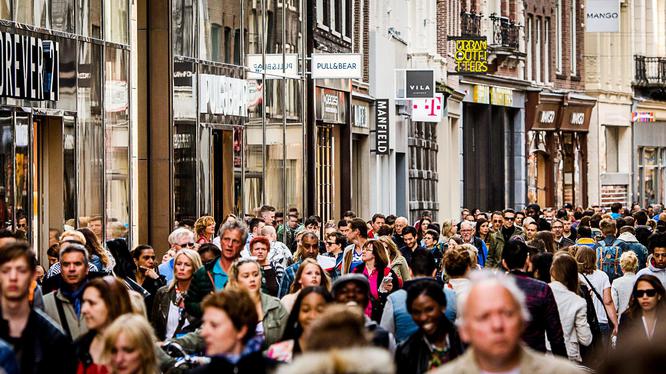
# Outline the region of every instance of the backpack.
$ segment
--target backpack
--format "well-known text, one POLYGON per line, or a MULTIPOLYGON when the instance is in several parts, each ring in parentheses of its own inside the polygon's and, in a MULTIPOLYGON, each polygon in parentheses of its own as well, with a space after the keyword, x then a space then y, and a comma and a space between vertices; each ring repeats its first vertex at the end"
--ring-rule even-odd
POLYGON ((622 275, 620 264, 620 257, 622 253, 622 249, 617 244, 617 240, 610 245, 607 245, 605 241, 601 240, 596 250, 597 266, 598 269, 603 271, 608 275, 610 282, 622 275))
POLYGON ((580 290, 578 295, 584 298, 586 302, 587 321, 589 325, 593 337, 592 342, 589 346, 579 345, 580 354, 584 365, 588 367, 597 367, 601 358, 602 361, 604 356, 606 355, 600 354, 603 350, 604 345, 603 338, 592 299, 590 288, 583 284, 579 284, 580 290))

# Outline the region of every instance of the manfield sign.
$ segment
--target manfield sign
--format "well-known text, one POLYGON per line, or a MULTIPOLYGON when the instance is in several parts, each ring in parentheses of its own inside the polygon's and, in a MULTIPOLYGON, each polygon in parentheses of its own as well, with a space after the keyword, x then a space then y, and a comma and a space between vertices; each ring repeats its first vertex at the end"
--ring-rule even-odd
POLYGON ((37 37, 25 35, 18 35, 7 32, 0 32, 0 96, 20 99, 57 101, 59 94, 59 43, 54 41, 41 39, 37 37))
POLYGON ((375 110, 376 128, 375 132, 376 144, 375 149, 377 154, 385 155, 389 153, 389 99, 377 99, 375 102, 375 110))

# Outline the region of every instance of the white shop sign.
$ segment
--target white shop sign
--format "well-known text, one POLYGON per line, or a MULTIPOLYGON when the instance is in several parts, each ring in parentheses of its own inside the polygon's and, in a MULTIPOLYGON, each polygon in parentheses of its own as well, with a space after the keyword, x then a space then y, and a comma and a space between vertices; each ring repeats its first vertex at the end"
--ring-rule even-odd
POLYGON ((322 53, 324 54, 311 54, 311 77, 314 79, 323 79, 327 78, 334 79, 358 79, 362 78, 362 62, 360 54, 322 53))
POLYGON ((247 81, 245 80, 223 76, 205 74, 201 74, 199 88, 199 109, 200 113, 246 117, 248 97, 247 91, 247 81))
POLYGON ((587 32, 619 32, 620 16, 620 0, 587 0, 586 6, 584 10, 585 14, 585 27, 587 32))
MULTIPOLYGON (((265 79, 280 79, 284 76, 293 79, 299 79, 298 64, 298 54, 286 54, 283 62, 283 54, 266 54, 265 61, 265 70, 266 74, 265 79)), ((261 73, 264 73, 263 63, 261 54, 248 54, 246 60, 249 71, 247 75, 247 79, 262 79, 261 73)))
POLYGON ((413 99, 411 102, 411 106, 412 110, 411 115, 412 121, 423 122, 432 122, 439 123, 442 119, 444 104, 444 98, 442 93, 436 93, 434 98, 430 99, 413 99))

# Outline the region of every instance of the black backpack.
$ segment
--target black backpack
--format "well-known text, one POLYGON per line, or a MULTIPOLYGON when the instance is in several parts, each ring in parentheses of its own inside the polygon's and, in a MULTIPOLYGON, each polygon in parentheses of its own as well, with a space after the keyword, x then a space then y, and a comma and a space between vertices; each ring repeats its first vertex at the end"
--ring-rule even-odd
POLYGON ((603 342, 603 338, 594 306, 589 287, 584 284, 580 284, 580 288, 579 295, 585 299, 587 307, 587 320, 590 327, 593 339, 590 345, 586 346, 580 344, 579 347, 583 363, 586 367, 597 367, 601 360, 603 360, 602 350, 604 346, 602 343, 603 342))

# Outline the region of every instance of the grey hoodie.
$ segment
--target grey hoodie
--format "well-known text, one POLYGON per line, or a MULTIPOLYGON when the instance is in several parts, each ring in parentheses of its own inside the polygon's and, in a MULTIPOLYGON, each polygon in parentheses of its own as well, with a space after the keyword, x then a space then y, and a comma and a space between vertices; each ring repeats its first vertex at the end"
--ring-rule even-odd
POLYGON ((637 278, 642 275, 647 274, 652 275, 656 277, 661 281, 663 286, 666 288, 666 268, 656 268, 653 263, 652 254, 648 258, 648 266, 637 273, 637 278))

